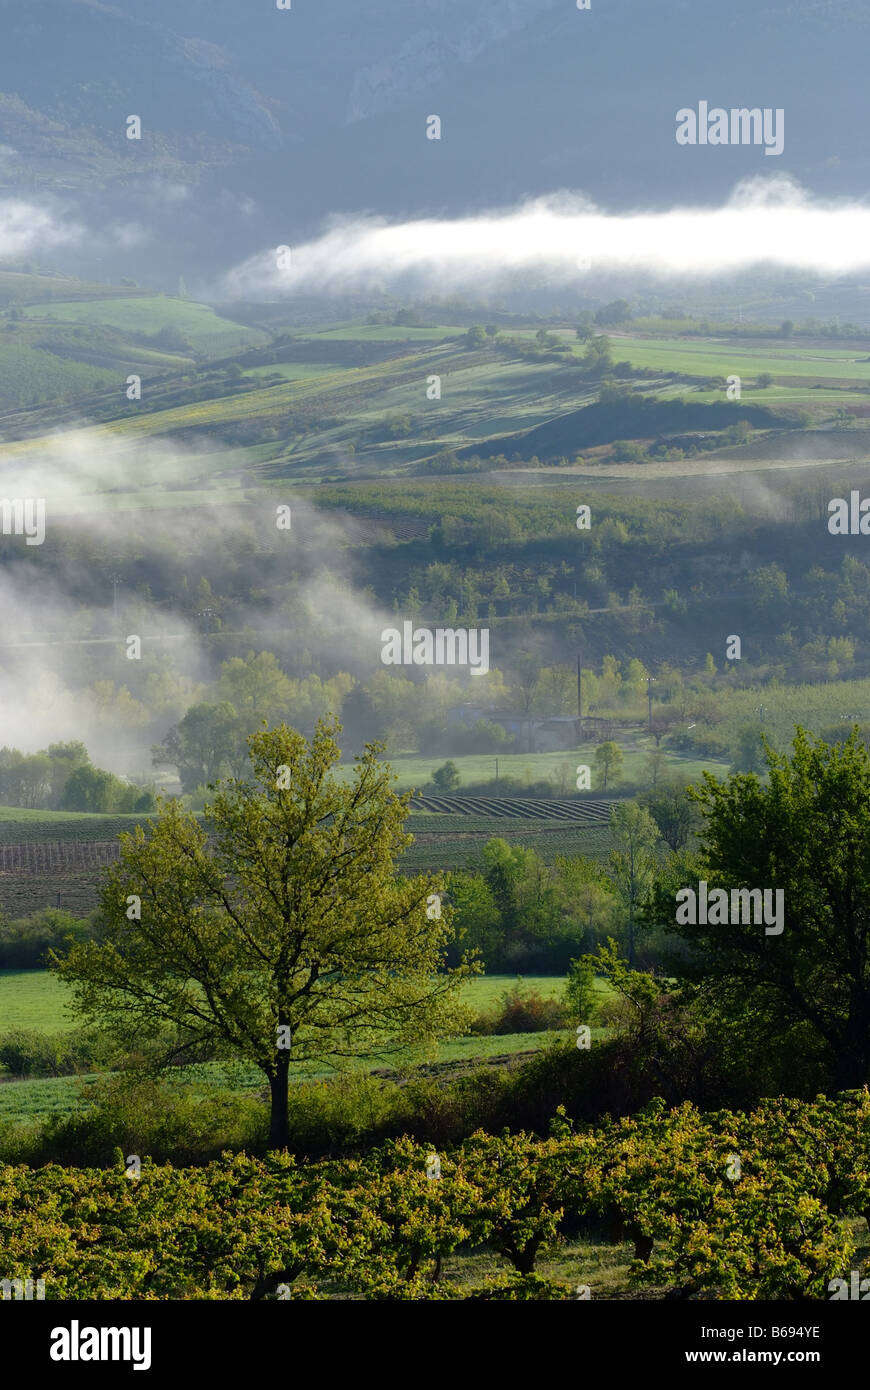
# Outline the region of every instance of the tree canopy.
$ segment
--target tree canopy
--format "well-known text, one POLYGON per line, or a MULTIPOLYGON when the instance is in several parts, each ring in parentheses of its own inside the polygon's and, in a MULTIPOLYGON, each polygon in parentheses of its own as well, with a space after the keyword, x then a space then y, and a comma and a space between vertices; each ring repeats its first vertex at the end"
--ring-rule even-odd
POLYGON ((73 986, 77 1006, 120 1041, 149 1053, 158 1066, 189 1055, 236 1057, 257 1065, 269 1079, 272 1101, 270 1147, 285 1147, 289 1140, 287 1104, 290 1062, 350 1058, 413 1043, 456 1027, 462 1012, 455 992, 472 965, 445 970, 445 949, 451 934, 449 908, 441 909, 439 880, 396 874, 395 861, 412 839, 403 828, 408 798, 394 795, 390 767, 377 761, 380 745, 368 745, 349 781, 341 782, 331 773, 340 756, 334 736, 341 726, 320 721, 310 742, 286 725, 250 737, 251 776, 221 782, 201 824, 174 801, 162 802, 158 819, 121 837, 121 861, 108 872, 102 895, 106 939, 77 946, 54 968, 73 986))
POLYGON ((770 935, 746 913, 726 924, 675 924, 673 868, 657 889, 654 916, 692 945, 692 957, 686 969, 725 1018, 741 1031, 748 1045, 766 1035, 799 1049, 811 1038, 813 1049, 826 1059, 833 1083, 840 1088, 862 1086, 870 1068, 870 757, 856 730, 844 744, 829 746, 798 728, 790 756, 766 747, 767 784, 754 773, 737 773, 721 783, 705 772, 703 785, 689 792, 701 809, 700 851, 691 871, 713 888, 782 890, 784 909, 782 934, 770 935))

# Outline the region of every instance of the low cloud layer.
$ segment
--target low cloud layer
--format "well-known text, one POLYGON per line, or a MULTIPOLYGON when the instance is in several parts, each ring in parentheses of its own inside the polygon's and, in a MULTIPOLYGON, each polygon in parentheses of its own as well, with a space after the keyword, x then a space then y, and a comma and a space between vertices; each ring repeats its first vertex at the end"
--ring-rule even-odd
POLYGON ((78 245, 82 240, 83 228, 75 221, 66 217, 58 208, 49 203, 35 203, 19 198, 0 199, 0 259, 11 260, 21 256, 36 255, 60 248, 78 245))
POLYGON ((543 272, 553 279, 579 283, 591 272, 627 272, 671 277, 731 275, 762 264, 829 275, 849 273, 870 265, 870 206, 854 201, 815 200, 787 177, 743 181, 724 205, 612 214, 575 195, 563 193, 527 202, 516 208, 455 220, 424 219, 393 224, 372 215, 338 221, 318 238, 282 254, 272 247, 233 269, 225 278, 221 293, 228 298, 277 298, 296 293, 341 292, 402 283, 433 292, 504 285, 518 277, 543 272))

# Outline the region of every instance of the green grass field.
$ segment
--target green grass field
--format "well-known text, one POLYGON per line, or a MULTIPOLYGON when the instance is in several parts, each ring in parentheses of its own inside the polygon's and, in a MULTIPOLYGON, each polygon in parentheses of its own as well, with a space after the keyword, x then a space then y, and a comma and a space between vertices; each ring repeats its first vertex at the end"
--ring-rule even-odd
POLYGON ((383 342, 387 341, 410 342, 441 341, 446 339, 463 335, 467 330, 460 326, 446 326, 440 325, 424 326, 366 325, 349 323, 339 327, 330 328, 310 335, 318 340, 355 341, 366 341, 383 342))
POLYGON ((45 1033, 68 1031, 76 1026, 76 1020, 68 1008, 69 988, 47 971, 38 970, 18 971, 0 970, 0 1034, 14 1028, 30 1029, 45 1033))
MULTIPOLYGON (((569 796, 576 790, 576 766, 584 764, 594 768, 595 743, 590 742, 569 750, 535 754, 511 753, 498 755, 498 776, 517 778, 527 785, 540 780, 552 780, 558 795, 569 796)), ((397 790, 422 789, 431 779, 433 773, 447 761, 446 757, 420 757, 416 755, 391 755, 389 761, 398 778, 397 790)), ((451 756, 460 774, 462 787, 496 778, 496 754, 451 756)), ((631 783, 646 784, 646 762, 654 741, 632 735, 631 743, 639 746, 625 748, 620 780, 631 783)), ((666 752, 666 773, 688 779, 698 779, 704 767, 718 774, 727 769, 724 764, 684 758, 666 752)), ((352 769, 343 767, 342 773, 349 778, 352 769)), ((497 794, 491 788, 489 796, 497 794)))
POLYGON ((116 822, 126 825, 142 818, 136 815, 97 814, 89 812, 79 812, 0 806, 0 823, 9 822, 16 822, 23 825, 44 822, 54 825, 75 825, 81 828, 92 824, 95 828, 116 822))
POLYGON ((106 368, 72 360, 27 344, 16 335, 0 336, 0 402, 6 409, 20 409, 58 401, 68 401, 120 382, 119 373, 106 368))
POLYGON ((631 361, 632 365, 652 371, 677 372, 701 377, 739 375, 750 381, 762 372, 770 372, 776 379, 791 378, 831 381, 836 380, 870 383, 870 362, 866 351, 795 344, 774 347, 769 343, 757 346, 742 340, 715 340, 672 338, 645 338, 619 334, 611 338, 614 359, 631 361))
POLYGON ((161 296, 118 298, 29 306, 21 312, 31 320, 103 324, 129 332, 153 335, 166 326, 177 328, 187 336, 198 350, 214 354, 231 352, 244 347, 260 346, 268 341, 267 333, 222 318, 207 304, 161 296))
MULTIPOLYGON (((557 1039, 570 1037, 569 1031, 512 1034, 452 1039, 432 1046, 359 1061, 349 1069, 354 1070, 403 1073, 422 1065, 430 1066, 442 1064, 467 1065, 493 1058, 507 1057, 539 1051, 557 1039)), ((90 1089, 102 1073, 79 1076, 0 1082, 0 1126, 42 1119, 51 1114, 68 1114, 88 1106, 90 1089)), ((240 1064, 222 1064, 212 1063, 189 1068, 175 1077, 179 1084, 201 1090, 218 1088, 230 1094, 265 1093, 266 1079, 256 1068, 240 1064)), ((336 1069, 313 1063, 291 1071, 291 1080, 317 1080, 336 1075, 336 1069)))
MULTIPOLYGON (((18 971, 0 970, 0 1034, 12 1028, 25 1028, 47 1033, 65 1031, 76 1026, 76 1019, 68 1010, 69 988, 47 970, 32 970, 18 971)), ((463 1000, 478 1013, 490 1009, 507 989, 515 983, 517 977, 495 975, 475 978, 467 982, 463 988, 463 1000)), ((522 977, 524 985, 548 997, 559 997, 565 984, 561 977, 543 976, 522 977)), ((480 1043, 490 1039, 478 1039, 480 1043)))
POLYGON ((333 374, 337 372, 352 370, 349 366, 338 363, 278 363, 270 365, 245 368, 244 375, 255 379, 279 376, 288 382, 333 374))
MULTIPOLYGON (((420 1065, 470 1064, 484 1059, 537 1051, 556 1038, 571 1036, 568 1031, 460 1037, 354 1062, 356 1070, 403 1071, 420 1065)), ((45 1032, 63 1032, 76 1025, 67 1007, 69 990, 47 971, 0 971, 0 1035, 16 1027, 45 1032)), ((55 1114, 67 1114, 88 1104, 88 1092, 96 1076, 9 1081, 0 1085, 0 1128, 5 1123, 16 1125, 55 1114)), ((183 1074, 184 1083, 198 1088, 219 1086, 231 1092, 262 1092, 265 1083, 261 1072, 249 1065, 210 1063, 187 1069, 183 1074)), ((463 999, 478 1013, 490 1011, 519 977, 497 975, 472 979, 463 986, 463 999)), ((523 976, 523 986, 536 989, 546 997, 560 997, 564 989, 564 979, 551 976, 523 976)), ((335 1067, 312 1063, 293 1070, 295 1079, 323 1078, 335 1074, 335 1067)), ((608 991, 602 982, 598 982, 602 996, 608 991)), ((593 1038, 602 1035, 601 1030, 593 1030, 593 1038)))
POLYGON ((606 861, 614 844, 609 827, 586 826, 571 830, 559 829, 541 831, 536 827, 528 830, 528 822, 501 820, 493 831, 476 835, 452 830, 443 835, 411 846, 403 859, 403 867, 406 873, 445 872, 476 867, 483 847, 490 838, 498 837, 511 844, 534 850, 544 863, 551 864, 558 857, 582 856, 602 863, 606 861))

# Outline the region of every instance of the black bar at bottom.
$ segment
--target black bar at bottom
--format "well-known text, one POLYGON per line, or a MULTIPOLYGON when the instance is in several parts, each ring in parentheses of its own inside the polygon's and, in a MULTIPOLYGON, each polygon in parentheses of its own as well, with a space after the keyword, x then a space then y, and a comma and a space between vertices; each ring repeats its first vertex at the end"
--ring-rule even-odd
POLYGON ((0 1302, 0 1340, 5 1368, 40 1372, 49 1382, 81 1376, 92 1380, 103 1372, 165 1382, 168 1376, 214 1374, 217 1384, 272 1363, 280 1384, 299 1381, 303 1355, 309 1379, 311 1356, 332 1379, 346 1369, 356 1377, 366 1363, 377 1373, 403 1366, 431 1383, 439 1373, 454 1379, 475 1346, 490 1370, 502 1357, 529 1354, 554 1368, 568 1358, 578 1372, 609 1362, 621 1375, 685 1367, 692 1376, 718 1366, 737 1372, 745 1365, 789 1370, 799 1366, 823 1372, 827 1379, 851 1365, 867 1350, 867 1313, 843 1302, 806 1303, 613 1301, 579 1300, 511 1309, 474 1304, 363 1301, 177 1302, 0 1302), (403 1343, 406 1330, 416 1337, 411 1353, 403 1343))

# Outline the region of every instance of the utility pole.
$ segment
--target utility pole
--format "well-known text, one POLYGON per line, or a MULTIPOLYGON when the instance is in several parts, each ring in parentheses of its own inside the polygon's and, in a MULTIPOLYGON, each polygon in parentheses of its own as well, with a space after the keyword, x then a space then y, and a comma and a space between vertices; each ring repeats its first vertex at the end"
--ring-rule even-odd
POLYGON ((648 726, 650 733, 652 730, 652 699, 651 684, 655 683, 655 679, 650 676, 647 676, 648 696, 648 726))
POLYGON ((118 588, 123 582, 122 576, 115 572, 108 575, 113 586, 113 617, 117 619, 118 608, 117 604, 118 588))
POLYGON ((582 722, 582 683, 581 660, 581 655, 578 651, 577 658, 577 691, 578 713, 578 720, 582 722))

